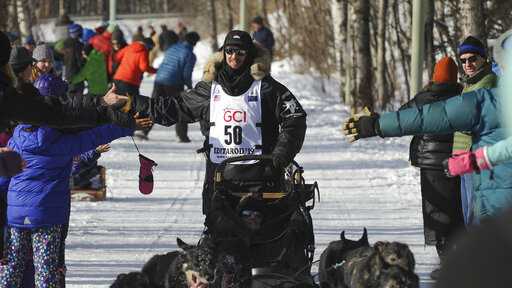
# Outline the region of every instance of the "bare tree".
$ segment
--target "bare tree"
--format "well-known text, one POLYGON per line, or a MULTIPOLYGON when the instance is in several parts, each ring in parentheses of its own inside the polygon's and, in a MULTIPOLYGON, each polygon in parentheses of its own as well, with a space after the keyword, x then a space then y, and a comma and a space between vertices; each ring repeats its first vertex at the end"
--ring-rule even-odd
POLYGON ((357 87, 357 100, 355 104, 358 107, 367 107, 373 110, 374 102, 372 90, 373 86, 373 74, 370 41, 370 16, 370 0, 359 0, 354 2, 355 30, 355 34, 357 35, 355 47, 356 49, 357 65, 356 83, 357 87))
POLYGON ((228 31, 229 31, 233 30, 234 24, 233 14, 233 10, 231 2, 231 0, 225 0, 226 7, 228 19, 228 31))
POLYGON ((485 26, 485 11, 484 0, 462 0, 463 7, 462 11, 463 19, 463 37, 470 35, 474 36, 480 39, 487 39, 487 32, 485 26))
POLYGON ((426 0, 427 8, 427 13, 425 21, 425 65, 428 72, 429 77, 433 76, 433 71, 435 63, 434 35, 434 19, 435 11, 434 0, 426 0))
POLYGON ((377 57, 376 61, 377 73, 376 77, 377 87, 378 103, 379 101, 380 108, 384 110, 389 102, 389 98, 387 86, 386 75, 386 40, 387 20, 388 0, 379 0, 379 7, 377 39, 377 57))
POLYGON ((210 16, 211 22, 210 20, 211 30, 212 46, 211 46, 213 51, 218 51, 219 47, 217 39, 217 15, 215 5, 215 0, 208 0, 208 8, 210 16))

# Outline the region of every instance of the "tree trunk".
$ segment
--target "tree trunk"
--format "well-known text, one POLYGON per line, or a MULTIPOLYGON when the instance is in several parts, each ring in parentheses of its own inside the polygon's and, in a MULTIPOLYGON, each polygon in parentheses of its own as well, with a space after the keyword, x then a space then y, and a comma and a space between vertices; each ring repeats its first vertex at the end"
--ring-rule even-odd
POLYGON ((354 103, 354 93, 353 91, 354 87, 353 83, 354 75, 353 70, 354 64, 353 41, 353 27, 352 29, 353 21, 353 9, 352 5, 348 5, 348 1, 347 3, 346 36, 345 41, 346 39, 345 46, 346 50, 344 54, 345 58, 344 62, 345 66, 345 101, 344 101, 347 106, 353 107, 354 103))
POLYGON ((429 80, 432 76, 435 63, 434 37, 434 19, 435 9, 434 0, 427 0, 426 7, 427 13, 425 21, 425 64, 428 74, 429 80))
POLYGON ((217 39, 217 18, 215 4, 215 0, 209 0, 208 3, 209 12, 211 21, 210 23, 211 27, 211 33, 212 43, 211 47, 214 52, 218 50, 219 47, 217 39))
POLYGON ((270 23, 268 21, 268 15, 267 11, 266 0, 259 0, 258 2, 259 6, 259 10, 261 14, 261 15, 264 19, 266 24, 270 23))
MULTIPOLYGON (((343 13, 343 3, 347 1, 337 0, 331 0, 331 12, 333 27, 334 45, 336 61, 336 69, 341 80, 344 76, 343 69, 343 59, 342 57, 344 49, 342 40, 343 30, 344 30, 342 25, 344 16, 343 13)), ((340 97, 343 101, 343 89, 340 89, 340 97)))
POLYGON ((225 0, 227 13, 228 13, 228 31, 234 30, 233 29, 234 25, 233 12, 232 3, 231 5, 231 0, 225 0))
POLYGON ((387 65, 385 57, 386 55, 386 35, 388 0, 380 0, 379 3, 378 19, 377 44, 377 83, 377 91, 379 103, 382 110, 385 110, 389 102, 389 98, 387 86, 386 75, 386 69, 385 69, 387 65))
POLYGON ((485 25, 486 21, 486 17, 484 11, 484 0, 463 0, 462 14, 463 16, 463 38, 471 35, 481 40, 485 46, 485 41, 487 38, 487 33, 485 25))
POLYGON ((370 4, 369 0, 359 0, 354 3, 355 26, 356 44, 355 44, 357 59, 357 72, 356 76, 357 94, 357 100, 356 105, 358 108, 367 107, 372 110, 374 105, 372 89, 373 88, 371 52, 370 41, 370 29, 369 24, 370 8, 370 4))
POLYGON ((19 32, 19 28, 17 16, 18 16, 17 12, 16 1, 18 0, 7 0, 7 19, 8 19, 6 23, 6 31, 19 32))

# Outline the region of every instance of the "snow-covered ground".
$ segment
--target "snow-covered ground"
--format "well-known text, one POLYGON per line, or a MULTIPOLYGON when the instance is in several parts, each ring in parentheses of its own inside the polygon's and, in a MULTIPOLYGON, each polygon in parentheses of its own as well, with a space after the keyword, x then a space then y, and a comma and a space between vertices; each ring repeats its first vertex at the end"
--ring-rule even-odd
MULTIPOLYGON (((347 109, 339 103, 335 92, 337 88, 335 81, 325 80, 327 92, 321 92, 320 78, 309 75, 300 75, 292 72, 288 63, 280 62, 273 65, 273 75, 293 92, 308 112, 308 128, 306 142, 297 160, 305 167, 307 181, 319 181, 321 200, 313 212, 317 248, 316 259, 330 241, 338 239, 341 231, 345 230, 348 237, 359 238, 364 227, 368 228, 370 241, 388 240, 405 242, 411 246, 417 260, 417 271, 422 279, 422 287, 429 287, 428 274, 436 267, 437 259, 433 248, 424 246, 422 226, 419 181, 419 174, 407 161, 409 139, 370 139, 348 145, 341 133, 341 124, 348 114, 347 109)), ((150 135, 150 141, 138 142, 142 153, 159 162, 155 172, 155 189, 151 195, 144 196, 138 192, 138 162, 137 153, 129 137, 113 142, 112 151, 103 156, 99 163, 108 167, 108 200, 103 202, 73 202, 72 207, 70 230, 67 242, 68 287, 107 287, 119 273, 138 270, 154 254, 174 250, 177 235, 186 241, 195 242, 203 230, 203 217, 201 213, 201 193, 204 174, 204 158, 194 151, 202 145, 202 138, 197 125, 192 125, 190 135, 193 143, 185 144, 177 142, 173 128, 156 126, 150 135)), ((209 52, 206 43, 195 48, 200 60, 194 76, 196 80, 200 79, 204 56, 209 52)), ((142 89, 145 95, 150 95, 152 87, 152 78, 145 78, 142 89)))

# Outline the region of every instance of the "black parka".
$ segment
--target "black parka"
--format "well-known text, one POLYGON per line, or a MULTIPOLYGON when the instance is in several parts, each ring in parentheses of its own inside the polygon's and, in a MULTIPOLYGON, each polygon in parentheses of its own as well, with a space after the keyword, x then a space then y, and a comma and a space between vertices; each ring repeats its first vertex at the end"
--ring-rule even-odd
MULTIPOLYGON (((283 85, 270 76, 266 76, 262 80, 261 88, 262 122, 262 154, 278 155, 290 163, 301 148, 305 137, 306 127, 306 114, 302 107, 292 93, 283 85)), ((194 122, 209 123, 211 86, 211 82, 201 81, 193 89, 183 92, 179 98, 165 97, 150 98, 146 97, 137 97, 134 104, 134 108, 138 112, 149 115, 155 123, 167 126, 175 124, 178 120, 190 123, 194 122)), ((205 182, 203 193, 203 212, 206 213, 212 191, 213 177, 215 166, 211 161, 207 160, 205 182)), ((207 148, 208 143, 209 125, 201 125, 203 135, 205 135, 205 148, 207 148)), ((209 149, 204 148, 208 156, 209 149)))
MULTIPOLYGON (((424 168, 442 170, 443 168, 442 162, 451 156, 453 144, 453 134, 435 135, 424 134, 415 136, 413 138, 410 145, 410 160, 412 165, 420 168, 424 168)), ((431 84, 407 103, 403 105, 400 109, 420 107, 426 104, 447 99, 460 94, 463 88, 458 84, 431 84)))

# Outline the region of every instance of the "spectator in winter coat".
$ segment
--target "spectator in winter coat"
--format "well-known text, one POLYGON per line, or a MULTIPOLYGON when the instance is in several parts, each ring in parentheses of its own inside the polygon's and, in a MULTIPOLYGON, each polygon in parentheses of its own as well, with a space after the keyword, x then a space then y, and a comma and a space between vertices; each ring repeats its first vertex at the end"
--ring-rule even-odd
MULTIPOLYGON (((191 89, 192 87, 192 74, 194 66, 196 62, 196 57, 193 51, 194 47, 199 40, 199 35, 194 32, 190 32, 185 37, 185 41, 176 44, 166 50, 165 53, 164 59, 159 68, 156 77, 153 92, 153 97, 162 97, 178 99, 181 92, 184 91, 185 86, 191 89)), ((187 135, 187 123, 179 121, 175 126, 177 136, 180 142, 188 143, 190 140, 187 135)), ((149 131, 146 131, 146 138, 149 131)))
POLYGON ((37 45, 32 54, 32 58, 34 59, 35 63, 32 70, 32 80, 36 80, 41 74, 52 73, 54 59, 52 50, 47 44, 37 45))
POLYGON ((279 169, 287 166, 301 149, 306 129, 306 114, 297 100, 287 88, 268 75, 270 63, 268 53, 263 49, 258 49, 253 43, 249 34, 243 31, 233 30, 227 34, 222 50, 213 55, 205 68, 203 79, 192 89, 182 93, 179 99, 171 97, 135 97, 131 103, 132 110, 149 116, 154 122, 168 127, 180 121, 213 123, 216 125, 202 125, 201 129, 206 138, 204 149, 207 159, 206 173, 203 191, 203 214, 210 214, 210 202, 213 190, 214 171, 219 163, 227 158, 243 155, 256 154, 272 154, 274 166, 279 169))
MULTIPOLYGON (((491 146, 486 146, 481 148, 474 152, 469 152, 452 157, 447 164, 448 172, 453 176, 471 172, 492 169, 497 165, 501 165, 512 160, 512 136, 491 146)), ((504 75, 499 84, 499 91, 504 94, 509 93, 512 88, 512 84, 510 81, 512 74, 510 67, 512 53, 506 55, 508 51, 512 51, 512 30, 509 30, 498 38, 494 47, 495 58, 501 63, 506 63, 503 69, 504 75)), ((511 117, 505 114, 504 122, 509 128, 511 117)), ((505 110, 510 111, 511 103, 510 99, 507 99, 505 110)), ((510 130, 507 135, 511 135, 510 130)))
POLYGON ((73 157, 90 150, 103 143, 107 143, 118 138, 134 134, 133 130, 110 125, 100 127, 74 134, 64 134, 52 128, 22 124, 17 127, 12 138, 9 143, 10 147, 21 155, 27 162, 27 168, 21 173, 11 178, 3 178, 0 182, 1 191, 7 191, 7 223, 9 227, 9 236, 6 248, 7 263, 0 272, 0 282, 2 287, 20 287, 25 264, 24 260, 31 249, 36 270, 36 287, 56 287, 62 280, 63 275, 58 272, 62 267, 58 266, 62 241, 63 230, 69 221, 70 199, 69 180, 73 157))
MULTIPOLYGON (((504 139, 505 131, 500 118, 507 112, 502 109, 508 95, 501 93, 496 88, 490 89, 482 88, 441 101, 415 108, 406 109, 396 112, 391 112, 380 115, 376 114, 359 116, 350 118, 345 124, 345 133, 353 140, 375 136, 388 137, 396 137, 408 135, 431 134, 445 134, 460 131, 470 131, 473 138, 472 151, 476 151, 483 146, 492 145, 504 139)), ((487 217, 492 217, 498 215, 512 204, 512 163, 508 162, 495 168, 492 172, 484 171, 472 174, 473 187, 474 191, 472 203, 474 204, 472 211, 476 222, 487 217)))
POLYGON ((166 30, 166 26, 164 31, 163 27, 163 31, 159 36, 158 46, 161 52, 165 52, 168 48, 175 44, 179 42, 179 36, 172 30, 166 30))
POLYGON ((271 57, 273 57, 273 51, 274 45, 275 43, 273 34, 271 30, 265 26, 264 27, 264 22, 262 17, 260 16, 256 16, 251 22, 252 36, 254 40, 265 48, 269 50, 270 52, 271 57))
POLYGON ((71 85, 77 85, 77 84, 85 81, 87 84, 88 93, 95 95, 103 95, 108 89, 108 83, 107 66, 105 62, 105 56, 101 53, 92 48, 93 47, 89 44, 84 47, 83 56, 86 59, 85 64, 82 68, 79 73, 74 76, 71 80, 71 85))
MULTIPOLYGON (((68 26, 69 32, 70 37, 65 40, 62 47, 61 54, 63 54, 63 62, 64 66, 63 73, 63 77, 69 84, 74 76, 79 73, 81 69, 84 64, 82 53, 84 46, 80 39, 82 35, 82 27, 77 24, 72 24, 68 26)), ((70 91, 80 94, 83 92, 84 86, 83 82, 76 85, 70 85, 70 91)))
POLYGON ((158 71, 150 65, 148 55, 148 48, 145 46, 143 38, 135 38, 133 43, 127 46, 115 54, 114 61, 120 63, 113 79, 119 94, 126 95, 126 94, 133 95, 138 95, 139 93, 140 84, 143 78, 143 73, 146 72, 153 74, 158 71))
MULTIPOLYGON (((420 168, 423 220, 425 245, 435 245, 439 257, 443 260, 452 236, 463 226, 463 219, 460 195, 460 178, 448 178, 444 173, 442 162, 451 155, 453 143, 453 133, 442 135, 417 135, 413 137, 410 147, 410 159, 412 165, 420 168)), ((457 83, 458 67, 451 57, 444 57, 436 63, 431 83, 421 92, 416 95, 412 100, 402 106, 401 109, 414 108, 438 101, 447 99, 460 94, 463 88, 457 83)), ((438 268, 431 276, 435 279, 439 272, 438 268)))
POLYGON ((36 43, 32 34, 28 35, 29 36, 24 37, 23 42, 23 47, 27 49, 28 51, 33 52, 36 46, 36 43))
MULTIPOLYGON (((0 126, 7 121, 19 121, 36 125, 46 124, 52 127, 89 127, 114 122, 126 127, 134 127, 135 121, 130 117, 118 113, 107 106, 125 102, 127 97, 118 95, 111 90, 104 97, 98 98, 76 96, 61 103, 60 99, 36 97, 40 93, 31 85, 16 85, 16 77, 11 66, 8 62, 11 54, 11 45, 6 35, 0 31, 0 51, 4 51, 0 55, 0 126)), ((17 174, 22 169, 22 159, 15 152, 9 153, 2 151, 0 155, 0 176, 17 174)), ((30 60, 25 62, 25 70, 30 74, 29 68, 32 61, 31 57, 30 60)))
MULTIPOLYGON (((485 47, 483 43, 475 37, 469 36, 462 43, 459 47, 458 55, 464 72, 463 80, 464 84, 464 88, 463 93, 465 93, 482 88, 492 88, 496 87, 497 77, 492 71, 491 65, 487 60, 487 55, 485 47)), ((465 222, 469 225, 473 217, 471 213, 473 189, 470 175, 461 176, 461 194, 462 204, 465 222)), ((470 133, 456 132, 454 138, 453 155, 465 153, 471 150, 472 138, 470 133)))
POLYGON ((185 36, 188 32, 188 30, 185 24, 181 21, 180 20, 177 24, 177 27, 176 32, 179 37, 180 41, 184 41, 185 40, 185 36))

